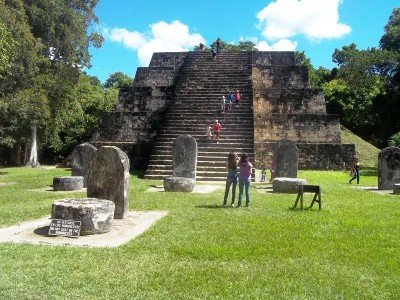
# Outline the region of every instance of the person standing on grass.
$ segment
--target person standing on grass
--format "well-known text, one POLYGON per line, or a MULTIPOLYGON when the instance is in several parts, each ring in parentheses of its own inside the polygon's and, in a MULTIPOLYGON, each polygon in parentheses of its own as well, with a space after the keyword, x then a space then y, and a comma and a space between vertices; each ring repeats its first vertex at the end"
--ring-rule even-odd
POLYGON ((266 169, 267 168, 263 167, 261 173, 261 182, 265 182, 266 176, 266 169))
POLYGON ((219 120, 215 120, 215 122, 213 126, 213 130, 214 132, 213 136, 213 140, 216 140, 218 144, 219 142, 220 133, 222 128, 222 127, 220 123, 217 121, 219 120))
POLYGON ((359 184, 360 176, 360 164, 358 160, 357 158, 351 170, 352 176, 353 176, 349 181, 350 185, 355 178, 357 180, 357 184, 359 184))
POLYGON ((231 152, 230 152, 228 156, 227 164, 226 165, 228 172, 226 182, 226 186, 223 204, 223 207, 226 207, 229 193, 230 186, 232 185, 232 197, 231 206, 234 207, 235 199, 235 195, 237 183, 238 162, 239 158, 238 157, 235 153, 231 152))
POLYGON ((243 194, 243 189, 245 190, 246 200, 246 207, 249 207, 250 203, 250 195, 249 191, 253 166, 248 160, 248 155, 244 153, 241 156, 239 163, 239 192, 238 207, 242 206, 241 205, 243 194))
POLYGON ((273 159, 270 165, 270 179, 269 184, 271 184, 275 176, 274 173, 275 166, 275 162, 273 159))
POLYGON ((237 89, 234 94, 234 96, 235 106, 239 107, 240 98, 241 98, 240 94, 238 89, 237 89))

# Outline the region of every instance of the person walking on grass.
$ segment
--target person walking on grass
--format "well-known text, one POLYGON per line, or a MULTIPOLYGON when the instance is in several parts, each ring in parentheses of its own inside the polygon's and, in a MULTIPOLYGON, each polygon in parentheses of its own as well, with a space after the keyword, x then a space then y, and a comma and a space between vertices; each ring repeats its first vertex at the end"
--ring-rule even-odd
POLYGON ((242 202, 243 193, 243 189, 244 190, 246 198, 246 207, 249 207, 250 203, 250 193, 249 191, 250 187, 251 177, 253 166, 248 160, 248 155, 244 153, 241 156, 239 163, 239 190, 238 207, 240 207, 242 202))
POLYGON ((353 166, 352 167, 351 171, 352 177, 349 181, 350 185, 355 178, 357 180, 357 184, 359 184, 360 176, 360 164, 358 160, 357 158, 353 166))
POLYGON ((235 197, 237 182, 238 162, 239 158, 238 157, 235 153, 231 152, 230 152, 228 156, 226 167, 228 171, 226 182, 226 186, 224 198, 223 203, 223 207, 226 207, 229 193, 230 186, 232 185, 232 197, 231 206, 234 207, 235 203, 235 197))

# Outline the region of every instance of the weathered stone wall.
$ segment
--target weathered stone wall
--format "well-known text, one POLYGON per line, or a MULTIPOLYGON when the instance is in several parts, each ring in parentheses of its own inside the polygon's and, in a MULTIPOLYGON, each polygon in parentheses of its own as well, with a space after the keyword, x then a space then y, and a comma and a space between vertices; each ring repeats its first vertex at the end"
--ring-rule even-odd
POLYGON ((253 52, 253 66, 293 66, 297 63, 295 63, 295 59, 294 52, 290 51, 273 51, 263 52, 259 51, 257 52, 253 52))
POLYGON ((131 167, 142 169, 146 166, 149 158, 149 150, 153 147, 155 140, 163 115, 162 113, 154 113, 150 112, 146 113, 124 112, 108 112, 102 114, 100 123, 98 128, 92 137, 91 142, 95 147, 106 146, 117 146, 127 153, 130 159, 131 167))
POLYGON ((257 93, 260 91, 271 88, 280 88, 285 89, 300 88, 310 88, 309 82, 308 71, 307 67, 303 66, 253 66, 252 74, 253 88, 254 92, 257 93))
POLYGON ((177 70, 181 67, 185 60, 188 54, 188 52, 160 52, 158 53, 154 53, 150 62, 149 67, 162 67, 173 68, 177 70))
POLYGON ((258 114, 268 114, 272 113, 277 114, 292 114, 296 113, 309 114, 326 114, 326 108, 324 95, 322 90, 312 89, 266 89, 264 90, 259 90, 254 92, 253 97, 254 101, 253 102, 254 111, 258 114))
POLYGON ((163 110, 167 107, 167 103, 171 98, 172 92, 172 88, 168 87, 152 87, 149 86, 145 87, 135 87, 125 88, 120 90, 119 99, 116 109, 117 112, 158 112, 163 110))
POLYGON ((265 115, 261 113, 255 112, 254 125, 254 134, 256 143, 278 141, 283 139, 287 139, 294 142, 311 143, 341 143, 340 132, 340 125, 338 115, 305 114, 269 114, 265 115))
POLYGON ((177 74, 177 69, 168 67, 139 67, 136 72, 136 73, 133 85, 136 87, 165 87, 173 85, 177 74))
MULTIPOLYGON (((354 158, 356 153, 354 144, 343 144, 305 143, 295 143, 299 151, 299 158, 298 165, 299 169, 331 170, 340 170, 348 168, 354 161, 354 158)), ((272 161, 275 142, 266 142, 264 143, 255 143, 255 150, 257 166, 259 168, 264 167, 268 167, 272 161)))

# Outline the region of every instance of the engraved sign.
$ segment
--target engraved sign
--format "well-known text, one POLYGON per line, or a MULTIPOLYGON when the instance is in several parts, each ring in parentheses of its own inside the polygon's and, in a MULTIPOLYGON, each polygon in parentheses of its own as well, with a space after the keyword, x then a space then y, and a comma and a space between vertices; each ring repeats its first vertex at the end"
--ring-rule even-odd
POLYGON ((53 219, 50 225, 48 234, 51 235, 58 235, 71 237, 78 238, 80 234, 81 226, 81 221, 67 220, 57 219, 53 219))

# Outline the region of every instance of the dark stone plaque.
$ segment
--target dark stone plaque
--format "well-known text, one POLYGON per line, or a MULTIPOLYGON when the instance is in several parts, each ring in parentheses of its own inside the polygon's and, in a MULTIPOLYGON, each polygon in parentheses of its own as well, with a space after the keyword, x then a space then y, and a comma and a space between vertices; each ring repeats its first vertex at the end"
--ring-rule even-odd
POLYGON ((48 234, 51 235, 58 235, 71 237, 78 238, 80 235, 81 225, 81 221, 67 220, 57 219, 53 219, 50 225, 48 234))

